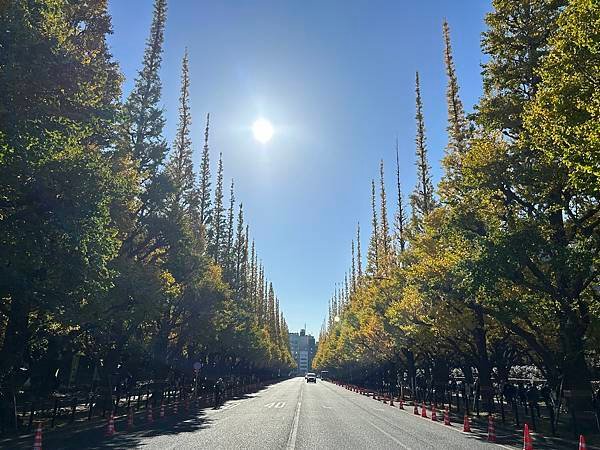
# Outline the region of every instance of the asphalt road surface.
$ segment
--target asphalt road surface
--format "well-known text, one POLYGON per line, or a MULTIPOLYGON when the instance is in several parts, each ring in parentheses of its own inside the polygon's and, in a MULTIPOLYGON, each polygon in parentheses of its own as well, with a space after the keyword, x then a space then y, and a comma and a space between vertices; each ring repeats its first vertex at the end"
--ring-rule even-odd
MULTIPOLYGON (((462 426, 456 423, 451 427, 412 414, 412 408, 400 409, 350 391, 328 382, 306 383, 303 378, 294 378, 270 386, 258 392, 227 402, 219 409, 207 409, 156 420, 152 426, 140 422, 132 432, 125 431, 124 418, 117 422, 117 434, 109 438, 99 429, 66 434, 55 433, 44 439, 44 450, 63 449, 108 449, 138 448, 150 450, 201 449, 320 449, 393 449, 410 450, 433 449, 513 449, 517 448, 487 442, 484 433, 462 433, 462 426)), ((10 448, 31 448, 31 442, 27 442, 10 448)))

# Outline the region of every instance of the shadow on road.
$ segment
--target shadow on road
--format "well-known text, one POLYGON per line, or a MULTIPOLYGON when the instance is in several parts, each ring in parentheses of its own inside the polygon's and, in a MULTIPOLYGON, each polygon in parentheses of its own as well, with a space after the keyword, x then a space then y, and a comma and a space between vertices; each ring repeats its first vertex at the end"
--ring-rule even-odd
MULTIPOLYGON (((116 433, 112 436, 106 436, 106 421, 94 423, 84 429, 67 428, 45 431, 43 435, 43 450, 79 450, 84 448, 92 450, 103 449, 115 449, 132 448, 140 445, 142 440, 152 437, 196 432, 210 427, 212 422, 211 418, 207 417, 207 410, 227 409, 227 402, 255 397, 270 386, 284 380, 280 380, 263 384, 258 390, 243 394, 228 397, 225 403, 218 408, 214 408, 214 405, 205 405, 193 408, 188 412, 181 411, 177 416, 168 414, 163 418, 157 418, 151 423, 147 423, 145 409, 136 413, 132 430, 127 430, 127 416, 121 416, 115 420, 116 433)), ((16 450, 31 449, 33 442, 33 434, 17 438, 0 440, 0 448, 8 448, 16 450)), ((155 414, 159 412, 155 409, 155 414)))

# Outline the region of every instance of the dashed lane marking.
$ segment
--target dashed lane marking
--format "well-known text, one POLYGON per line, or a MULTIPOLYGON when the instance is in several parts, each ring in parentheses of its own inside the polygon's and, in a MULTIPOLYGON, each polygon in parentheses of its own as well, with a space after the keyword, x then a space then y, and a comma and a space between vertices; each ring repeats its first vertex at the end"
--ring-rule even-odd
POLYGON ((366 420, 367 423, 385 435, 392 440, 398 445, 404 449, 409 450, 411 449, 399 440, 392 435, 388 433, 388 432, 374 424, 370 421, 366 420))
MULTIPOLYGON (((461 427, 444 427, 444 429, 451 431, 457 432, 462 434, 466 434, 459 428, 461 427)), ((497 443, 493 443, 495 446, 503 448, 509 450, 515 450, 515 447, 512 447, 497 443)), ((381 417, 377 417, 380 419, 384 421, 389 423, 388 421, 381 417)), ((404 410, 403 411, 397 410, 400 412, 404 413, 408 413, 408 411, 404 410)), ((348 400, 352 403, 359 407, 361 407, 360 406, 350 400, 348 400)), ((385 409, 381 409, 381 411, 385 411, 385 409)), ((438 422, 438 426, 442 423, 438 422)), ((334 392, 336 392, 332 389, 329 389, 334 392)), ((345 398, 347 397, 343 397, 341 398, 345 398)))

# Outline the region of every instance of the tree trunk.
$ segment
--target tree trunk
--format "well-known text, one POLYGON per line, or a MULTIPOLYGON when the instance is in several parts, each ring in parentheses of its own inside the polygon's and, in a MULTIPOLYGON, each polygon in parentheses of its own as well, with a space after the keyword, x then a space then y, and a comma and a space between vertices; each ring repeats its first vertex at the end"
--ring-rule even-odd
POLYGON ((414 354, 410 349, 403 349, 403 354, 404 352, 407 362, 407 367, 409 382, 409 384, 413 398, 415 398, 416 392, 416 370, 414 354))
POLYGON ((30 305, 28 300, 25 295, 20 296, 12 296, 12 300, 3 342, 3 346, 0 352, 0 381, 11 374, 14 368, 22 364, 24 355, 30 338, 29 321, 30 305))
POLYGON ((493 413, 493 388, 491 378, 492 367, 489 358, 487 347, 487 331, 485 325, 483 310, 475 305, 473 309, 477 325, 473 331, 473 334, 477 351, 477 366, 479 377, 478 381, 485 409, 489 413, 493 413))
POLYGON ((6 328, 3 340, 3 346, 0 350, 0 385, 4 386, 7 395, 3 396, 4 402, 0 403, 0 416, 3 415, 7 419, 5 423, 10 427, 17 428, 17 419, 15 405, 13 404, 16 388, 18 371, 16 369, 22 365, 24 355, 26 351, 30 337, 29 322, 30 305, 26 295, 12 297, 11 305, 6 328))
POLYGON ((584 340, 585 328, 579 325, 574 313, 570 312, 569 314, 565 314, 564 320, 561 320, 561 341, 563 345, 565 356, 563 363, 564 385, 565 391, 577 391, 581 392, 581 397, 586 396, 591 400, 592 391, 590 371, 584 355, 584 340))

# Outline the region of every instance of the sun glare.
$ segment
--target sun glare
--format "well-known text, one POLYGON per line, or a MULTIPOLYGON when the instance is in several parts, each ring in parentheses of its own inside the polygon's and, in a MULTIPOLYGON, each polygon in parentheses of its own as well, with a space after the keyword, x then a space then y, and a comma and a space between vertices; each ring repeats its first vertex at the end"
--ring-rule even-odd
POLYGON ((271 140, 274 132, 272 124, 267 120, 262 118, 255 121, 252 127, 253 134, 255 139, 260 142, 264 144, 271 140))

